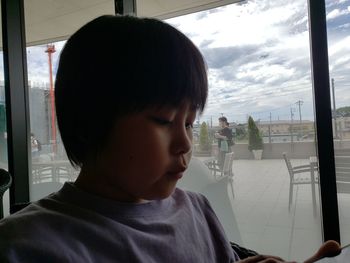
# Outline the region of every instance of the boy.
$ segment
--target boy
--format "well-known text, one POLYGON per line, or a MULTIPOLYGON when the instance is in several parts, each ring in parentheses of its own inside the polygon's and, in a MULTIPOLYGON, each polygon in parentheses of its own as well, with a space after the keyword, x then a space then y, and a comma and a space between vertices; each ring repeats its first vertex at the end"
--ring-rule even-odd
MULTIPOLYGON (((82 169, 75 183, 66 183, 60 191, 30 205, 0 222, 0 262, 189 262, 233 262, 239 259, 232 249, 214 213, 203 196, 174 188, 182 176, 191 158, 192 126, 197 112, 203 112, 207 96, 207 80, 205 64, 200 53, 189 39, 172 27, 157 20, 118 16, 102 16, 82 27, 68 40, 61 54, 56 80, 55 98, 58 124, 67 155, 72 164, 82 169)), ((262 262, 267 257, 261 256, 245 262, 262 262)))
POLYGON ((69 159, 73 165, 82 168, 75 184, 67 183, 59 192, 30 205, 1 223, 1 255, 9 262, 231 262, 237 258, 230 246, 216 217, 204 197, 175 189, 176 183, 182 176, 191 158, 192 125, 198 112, 203 110, 207 96, 207 80, 205 64, 199 51, 188 38, 172 27, 157 20, 118 16, 103 16, 92 21, 73 34, 66 44, 61 54, 55 85, 55 97, 58 126, 69 159))

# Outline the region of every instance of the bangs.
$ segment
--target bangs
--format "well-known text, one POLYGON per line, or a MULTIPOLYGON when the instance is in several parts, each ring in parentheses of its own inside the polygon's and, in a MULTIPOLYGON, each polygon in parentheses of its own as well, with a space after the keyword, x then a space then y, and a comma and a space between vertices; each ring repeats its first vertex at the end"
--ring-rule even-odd
POLYGON ((144 73, 138 80, 137 86, 144 86, 140 87, 138 95, 133 104, 135 108, 141 109, 152 105, 165 106, 165 105, 178 106, 185 100, 190 102, 193 108, 201 113, 203 112, 207 98, 207 89, 208 89, 206 69, 204 62, 199 52, 188 54, 190 50, 185 50, 179 54, 163 54, 156 59, 159 61, 153 62, 153 65, 159 65, 154 68, 147 68, 147 65, 144 65, 144 73), (167 55, 174 56, 170 59, 167 55))
POLYGON ((207 72, 205 62, 200 52, 194 44, 183 34, 176 29, 160 21, 144 19, 147 23, 140 27, 134 28, 130 31, 136 31, 132 37, 135 44, 133 51, 127 55, 128 57, 123 64, 125 73, 129 72, 130 76, 124 76, 124 82, 127 87, 127 93, 126 98, 130 98, 122 107, 127 111, 138 111, 148 107, 157 106, 178 106, 185 100, 190 102, 194 109, 202 113, 206 104, 208 89, 207 72), (153 28, 153 30, 144 29, 147 25, 153 28))

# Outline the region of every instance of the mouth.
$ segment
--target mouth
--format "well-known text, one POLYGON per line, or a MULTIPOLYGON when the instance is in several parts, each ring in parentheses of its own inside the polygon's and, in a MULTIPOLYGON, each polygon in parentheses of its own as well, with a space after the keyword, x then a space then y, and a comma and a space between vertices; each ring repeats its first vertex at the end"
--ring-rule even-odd
POLYGON ((180 179, 183 177, 185 171, 188 167, 188 162, 183 155, 182 157, 181 155, 180 161, 177 166, 172 169, 167 173, 171 178, 180 179))
POLYGON ((184 173, 184 172, 186 169, 187 168, 183 168, 175 171, 171 171, 167 173, 168 175, 169 176, 175 179, 181 179, 183 177, 184 173))

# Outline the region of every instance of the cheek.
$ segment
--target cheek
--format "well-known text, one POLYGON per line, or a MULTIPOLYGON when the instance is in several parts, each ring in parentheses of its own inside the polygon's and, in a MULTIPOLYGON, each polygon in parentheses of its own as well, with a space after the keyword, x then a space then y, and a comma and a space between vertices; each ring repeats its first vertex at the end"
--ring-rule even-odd
POLYGON ((110 148, 111 150, 111 157, 109 161, 115 168, 115 169, 122 170, 129 173, 143 171, 147 170, 147 168, 153 169, 160 168, 165 161, 167 155, 168 143, 168 138, 161 133, 154 131, 146 133, 148 132, 134 134, 129 134, 122 139, 114 140, 110 148))

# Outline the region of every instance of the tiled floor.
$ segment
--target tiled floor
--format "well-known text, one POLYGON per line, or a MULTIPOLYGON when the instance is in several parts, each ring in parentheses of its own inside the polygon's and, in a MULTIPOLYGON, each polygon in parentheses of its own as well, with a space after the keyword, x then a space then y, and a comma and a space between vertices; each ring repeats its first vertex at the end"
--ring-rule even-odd
MULTIPOLYGON (((262 253, 278 255, 286 259, 301 261, 305 259, 313 253, 322 244, 322 234, 319 208, 318 187, 316 192, 317 210, 317 214, 313 215, 313 210, 310 185, 301 185, 295 188, 292 209, 288 212, 289 184, 289 175, 284 160, 235 160, 233 165, 235 197, 232 201, 233 206, 244 245, 262 253)), ((342 242, 344 244, 350 243, 350 195, 338 195, 339 202, 342 242)), ((308 160, 292 160, 293 165, 298 165, 307 164, 308 160)))

